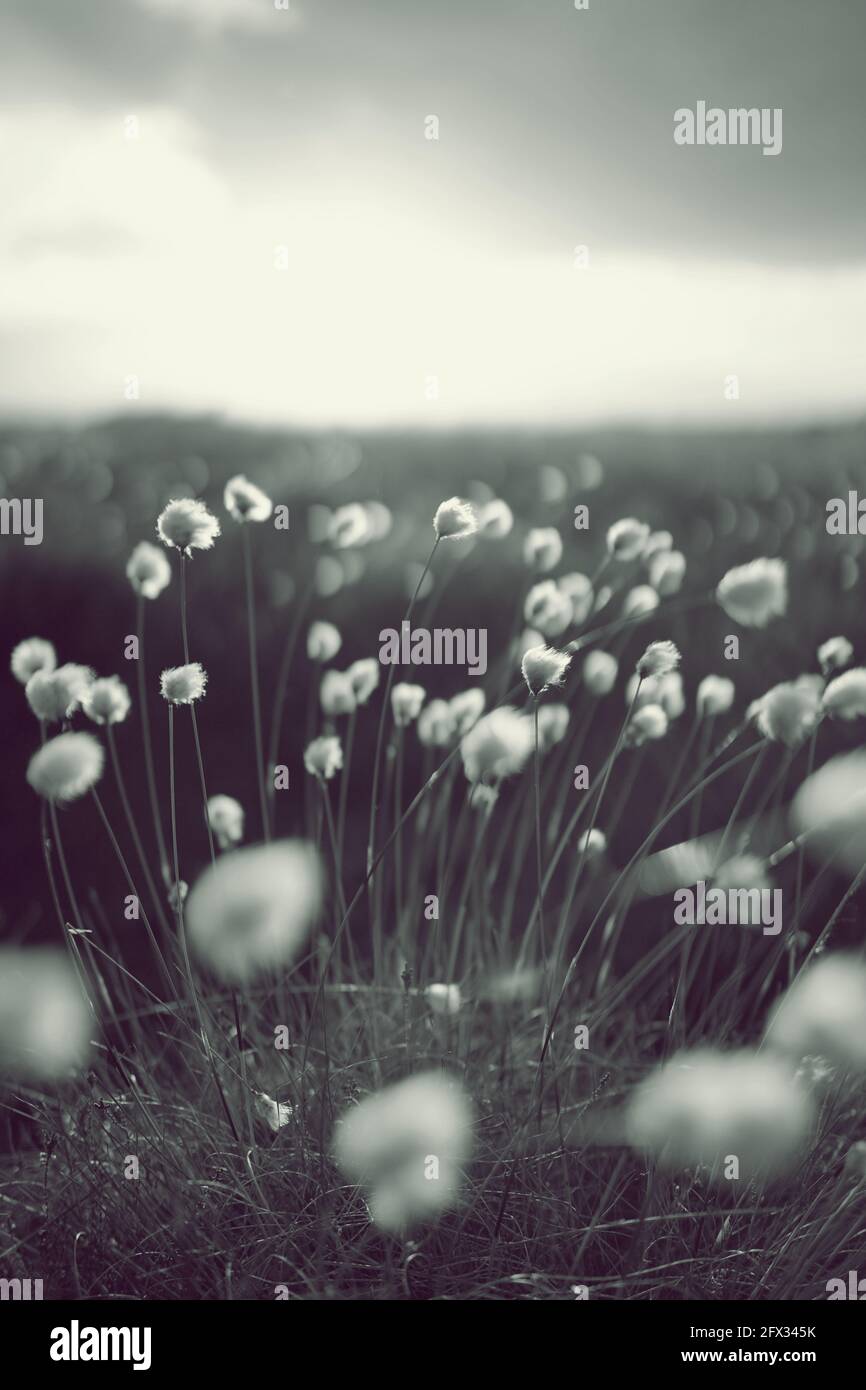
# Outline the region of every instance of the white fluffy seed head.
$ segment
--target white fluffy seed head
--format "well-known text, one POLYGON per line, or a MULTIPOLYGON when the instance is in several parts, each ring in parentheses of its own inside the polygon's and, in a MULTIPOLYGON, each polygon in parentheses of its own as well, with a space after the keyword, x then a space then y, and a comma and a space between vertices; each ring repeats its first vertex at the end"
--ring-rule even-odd
POLYGON ((853 654, 853 647, 850 641, 843 636, 838 636, 829 639, 820 646, 817 653, 823 675, 827 677, 833 671, 840 669, 848 664, 853 654))
POLYGON ((436 536, 440 539, 461 539, 474 534, 478 529, 478 519, 471 503, 456 496, 440 503, 435 514, 433 524, 436 536))
POLYGON ((679 592, 685 575, 686 567, 685 555, 678 551, 659 551, 649 560, 649 576, 651 584, 661 597, 669 597, 679 592))
POLYGON ((473 1115, 470 1100, 459 1081, 436 1071, 414 1075, 367 1097, 340 1117, 334 1133, 334 1155, 338 1166, 350 1181, 366 1185, 370 1214, 377 1225, 388 1232, 402 1233, 421 1222, 430 1220, 457 1203, 463 1166, 471 1156, 473 1115))
POLYGON ((478 515, 478 525, 480 534, 486 539, 499 539, 508 535, 513 528, 514 518, 510 507, 503 499, 494 499, 481 506, 478 515))
POLYGON ((861 667, 852 669, 838 676, 828 684, 823 694, 822 707, 824 713, 836 718, 848 720, 866 716, 866 669, 861 667))
POLYGON ((558 744, 564 739, 567 732, 569 719, 569 710, 567 705, 563 703, 551 703, 538 706, 538 734, 539 748, 540 752, 546 752, 558 744))
POLYGON ((209 798, 207 804, 208 822, 222 850, 230 849, 242 840, 244 827, 244 809, 235 798, 222 794, 217 794, 209 798))
POLYGON ((532 586, 526 598, 524 606, 524 617, 527 623, 548 639, 561 636, 573 621, 573 604, 567 594, 552 580, 544 580, 532 586))
POLYGON ((323 876, 319 857, 312 844, 290 840, 238 849, 209 866, 190 890, 183 908, 190 947, 219 980, 231 985, 246 985, 269 970, 281 969, 291 963, 301 951, 321 907, 323 876))
POLYGON ((127 686, 116 676, 96 678, 86 690, 82 702, 82 707, 86 715, 94 722, 101 725, 111 725, 125 721, 131 707, 131 699, 127 686))
POLYGON ((426 694, 422 686, 410 683, 401 682, 394 685, 391 694, 392 713, 397 727, 405 727, 419 716, 426 694))
POLYGON ((308 773, 322 780, 330 780, 343 766, 343 752, 339 737, 332 735, 324 735, 316 738, 307 746, 304 755, 304 764, 308 773))
POLYGON ((350 682, 358 706, 366 705, 379 684, 380 678, 380 666, 376 658, 362 658, 352 663, 346 673, 350 682))
POLYGON ((325 663, 334 659, 339 652, 342 644, 341 636, 336 626, 326 621, 316 621, 311 624, 307 637, 307 652, 309 659, 321 663, 325 663))
POLYGON ((699 718, 714 717, 727 712, 732 706, 735 694, 735 687, 733 681, 726 677, 708 675, 700 681, 696 695, 696 710, 699 718))
POLYGON ((371 538, 371 529, 370 518, 364 506, 359 503, 350 503, 338 507, 331 515, 328 527, 328 539, 335 548, 346 549, 366 544, 371 538))
POLYGON ((562 539, 558 530, 552 527, 531 528, 525 539, 523 552, 526 564, 533 570, 543 573, 553 569, 561 560, 563 549, 562 539))
POLYGON ((602 696, 610 692, 616 682, 618 671, 618 664, 616 659, 612 654, 602 651, 590 651, 583 662, 582 675, 583 681, 590 693, 596 696, 602 696))
POLYGON ((592 583, 588 576, 580 572, 571 572, 559 577, 557 581, 558 588, 570 599, 572 606, 572 622, 579 625, 583 623, 591 612, 594 595, 592 583))
POLYGON ((95 786, 102 774, 104 763, 104 752, 102 746, 94 736, 85 732, 65 732, 48 741, 31 757, 27 771, 28 784, 41 796, 56 803, 65 803, 78 799, 95 786))
POLYGON ((640 747, 648 741, 654 741, 663 738, 668 730, 669 724, 668 717, 660 704, 645 704, 636 709, 629 720, 624 740, 627 746, 640 747))
POLYGON ((332 718, 352 713, 357 705, 357 699, 349 673, 329 669, 323 674, 320 687, 320 701, 323 712, 332 718))
POLYGON ((0 949, 0 1075, 34 1083, 50 1083, 63 1080, 85 1067, 90 1049, 92 1018, 82 988, 68 959, 61 952, 44 948, 24 950, 5 946, 0 949))
POLYGON ((561 686, 572 660, 571 655, 548 646, 538 646, 528 649, 524 654, 521 665, 521 670, 530 691, 535 697, 551 686, 561 686))
POLYGON ((634 561, 643 555, 650 535, 650 529, 648 525, 634 518, 623 518, 614 523, 607 532, 606 541, 607 550, 610 557, 621 562, 634 561))
POLYGON ((431 983, 424 991, 425 997, 433 1013, 444 1016, 456 1016, 459 1012, 462 1004, 461 991, 457 984, 431 983))
POLYGON ((606 837, 600 829, 595 827, 582 833, 578 838, 577 845, 579 852, 588 858, 599 857, 607 851, 607 842, 606 837))
POLYGON ((450 710, 456 722, 458 736, 462 737, 477 723, 484 711, 485 705, 485 693, 480 687, 473 687, 452 697, 449 703, 450 710))
POLYGON ((647 615, 659 606, 659 594, 650 584, 636 586, 628 592, 623 602, 622 612, 624 617, 635 617, 647 615))
POLYGON ((716 597, 723 610, 735 621, 746 627, 764 628, 773 618, 784 616, 787 606, 787 564, 781 559, 761 557, 747 564, 728 571, 717 586, 716 597))
POLYGON ((737 1155, 740 1179, 766 1179, 791 1167, 809 1136, 815 1115, 809 1095, 795 1083, 790 1068, 774 1056, 744 1050, 725 1054, 706 1048, 678 1054, 651 1074, 630 1093, 625 1116, 627 1139, 635 1148, 652 1153, 660 1165, 668 1170, 709 1166, 711 1182, 725 1184, 727 1157, 737 1155))
POLYGON ((642 678, 650 676, 660 676, 677 668, 681 659, 681 655, 674 643, 668 640, 651 643, 636 664, 636 673, 642 678))
POLYGON ((859 957, 842 953, 827 955, 804 971, 776 1005, 768 1021, 766 1035, 769 1045, 797 1061, 808 1055, 818 1055, 849 1072, 866 1074, 866 966, 859 957))
POLYGON ((502 779, 520 771, 530 756, 533 746, 533 725, 530 719, 510 706, 501 706, 481 717, 461 740, 461 753, 466 777, 471 782, 497 783, 502 779))
POLYGON ((48 722, 58 722, 71 717, 80 707, 95 677, 91 668, 73 663, 67 663, 55 670, 49 671, 37 671, 26 684, 25 693, 31 709, 38 719, 48 722))
POLYGON ((52 643, 45 639, 34 637, 18 643, 11 654, 10 667, 15 679, 25 686, 34 674, 40 672, 50 672, 56 668, 56 652, 52 643))
POLYGON ((182 498, 170 501, 159 516, 157 523, 157 531, 164 545, 178 550, 188 556, 192 556, 193 550, 209 550, 221 532, 220 523, 200 499, 182 498))
POLYGON ((756 719, 757 727, 766 738, 783 743, 790 748, 799 747, 811 734, 816 727, 821 715, 821 700, 823 683, 820 677, 805 677, 793 682, 786 682, 772 688, 757 702, 756 719))
POLYGON ((200 663, 194 662, 178 667, 165 669, 161 674, 160 685, 162 697, 172 704, 190 704, 204 696, 207 683, 207 674, 200 663))
POLYGON ((245 475, 240 474, 231 478, 226 484, 224 492, 224 506, 235 521, 240 523, 249 522, 263 522, 269 519, 273 510, 272 500, 256 485, 248 480, 245 475))
POLYGON ((163 550, 149 542, 143 541, 135 546, 127 563, 126 574, 134 590, 144 598, 150 600, 155 600, 171 581, 171 567, 163 550))
POLYGON ((417 729, 419 741, 423 746, 440 748, 446 746, 453 741, 457 734, 457 723, 449 703, 441 699, 434 699, 422 709, 418 719, 417 729))

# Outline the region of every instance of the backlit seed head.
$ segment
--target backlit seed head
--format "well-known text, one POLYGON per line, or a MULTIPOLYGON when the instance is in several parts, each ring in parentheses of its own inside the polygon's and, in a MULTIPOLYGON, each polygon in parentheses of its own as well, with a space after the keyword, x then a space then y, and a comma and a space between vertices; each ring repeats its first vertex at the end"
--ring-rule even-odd
POLYGON ((222 794, 209 797, 207 804, 208 821, 211 829, 217 838, 220 848, 226 850, 239 843, 243 839, 244 819, 244 810, 240 803, 232 797, 222 794))
POLYGON ((417 732, 420 743, 427 747, 446 747, 457 735, 457 723, 449 703, 441 699, 435 699, 423 708, 418 718, 417 732))
POLYGON ((207 550, 213 547, 215 540, 221 533, 220 523, 200 499, 182 498, 170 501, 158 518, 157 529, 160 538, 166 546, 177 549, 190 558, 194 550, 207 550))
POLYGON ((563 544, 559 531, 554 527, 531 528, 524 542, 524 558, 527 565, 532 569, 539 572, 546 572, 554 568, 562 558, 563 544))
POLYGON ((657 704, 647 704, 636 709, 630 719, 625 734, 625 745, 632 747, 641 747, 645 742, 661 739, 667 732, 669 725, 668 718, 663 708, 657 704))
POLYGON ((345 549, 365 544, 371 537, 370 517, 361 503, 350 503, 337 508, 331 516, 328 529, 328 537, 334 548, 345 549))
POLYGON ((622 612, 624 617, 635 617, 647 615, 659 606, 659 594, 650 584, 634 586, 627 594, 623 603, 622 612))
POLYGON ((478 525, 480 534, 487 539, 499 539, 508 535, 513 528, 514 518, 511 509, 503 499, 494 499, 483 505, 478 514, 478 525))
POLYGON ((269 519, 273 511, 273 502, 261 489, 251 482, 243 475, 235 475, 226 484, 224 494, 224 505, 234 520, 240 523, 247 522, 263 522, 269 519))
POLYGON ((33 712, 41 721, 56 722, 70 718, 80 707, 95 677, 91 668, 73 663, 67 663, 53 671, 38 671, 30 678, 25 688, 26 697, 33 712))
POLYGON ((519 772, 528 760, 533 748, 533 725, 530 719, 510 706, 501 706, 481 717, 461 740, 461 753, 466 777, 471 782, 497 783, 503 778, 519 772))
POLYGON ((699 718, 713 717, 727 712, 733 703, 735 692, 734 682, 726 677, 707 675, 699 684, 696 696, 696 710, 699 718))
POLYGON ((131 708, 131 698, 126 685, 116 676, 96 678, 89 686, 82 700, 82 706, 86 715, 96 723, 102 725, 119 723, 125 720, 131 708))
POLYGON ((716 597, 723 610, 735 621, 747 627, 764 628, 773 618, 784 616, 787 606, 787 564, 781 559, 763 557, 728 571, 717 586, 716 597))
POLYGON ((634 518, 623 518, 614 523, 608 530, 606 538, 607 551, 610 557, 622 562, 632 561, 643 555, 650 533, 649 526, 634 518))
POLYGON ((673 642, 666 640, 651 643, 637 663, 635 670, 640 677, 659 676, 676 669, 681 659, 681 654, 673 642))
POLYGON ((11 656, 10 667, 15 679, 25 686, 35 673, 53 671, 56 666, 56 652, 53 644, 45 639, 34 637, 25 640, 16 645, 11 656))
POLYGON ((445 1016, 454 1016, 459 1013, 462 1002, 460 988, 457 984, 434 983, 427 986, 424 992, 425 997, 433 1013, 445 1016))
POLYGON ((661 597, 671 596, 679 592, 685 575, 686 565, 685 557, 680 551, 658 551, 649 561, 649 581, 661 597))
POLYGON ((458 539, 470 536, 478 530, 478 519, 472 504, 457 497, 452 497, 439 505, 435 514, 433 524, 436 536, 440 539, 458 539))
POLYGON ((616 659, 612 654, 602 651, 590 651, 583 662, 582 675, 583 681, 590 693, 596 696, 602 696, 610 692, 616 681, 618 670, 618 664, 616 659))
POLYGON ((452 697, 449 703, 449 708, 456 722, 458 736, 462 737, 468 732, 483 714, 485 706, 485 693, 480 687, 474 687, 452 697))
POLYGON ((838 676, 828 684, 823 694, 822 707, 824 713, 836 718, 848 720, 866 716, 866 668, 853 668, 838 676))
POLYGON ((189 664, 164 670, 160 678, 160 686, 162 697, 173 704, 191 704, 196 700, 204 696, 207 683, 207 674, 200 663, 194 662, 189 664))
POLYGON ((334 625, 326 621, 316 621, 310 625, 307 637, 307 653, 310 660, 323 663, 333 660, 340 650, 342 643, 341 635, 334 625))
POLYGON ((538 646, 525 651, 521 665, 522 673, 531 693, 536 696, 551 686, 561 686, 572 660, 569 654, 547 646, 538 646))
POLYGON ((83 990, 67 957, 59 951, 41 948, 24 950, 4 945, 0 950, 0 1075, 34 1083, 58 1082, 83 1069, 88 1059, 93 1021, 83 990))
POLYGON ((398 727, 405 727, 419 716, 426 694, 424 688, 419 685, 403 682, 399 682, 393 688, 391 694, 392 711, 395 722, 398 727))
POLYGON ((843 636, 837 636, 829 639, 818 648, 818 659, 823 674, 826 678, 832 672, 840 669, 849 663, 853 654, 853 647, 850 641, 843 636))
POLYGON ((329 669, 323 674, 320 689, 320 701, 323 712, 331 718, 352 713, 356 709, 357 701, 352 682, 348 673, 329 669))
POLYGON ((104 752, 102 746, 94 736, 85 732, 65 732, 48 741, 31 757, 27 771, 28 784, 41 796, 56 803, 65 803, 78 799, 91 789, 101 777, 104 764, 104 752))
POLYGON ((149 600, 155 600, 169 583, 171 578, 171 567, 163 550, 149 542, 143 541, 136 545, 131 554, 126 567, 126 575, 136 593, 149 600))
POLYGON ((304 754, 304 764, 308 773, 322 780, 330 780, 343 766, 343 751, 339 738, 332 735, 325 735, 315 738, 307 747, 304 754))
MULTIPOLYGON (((821 715, 821 690, 812 678, 806 677, 794 682, 786 682, 772 688, 757 702, 756 719, 757 727, 766 738, 783 743, 790 748, 799 747, 811 734, 817 726, 821 715)), ((822 686, 821 678, 816 678, 822 686)))

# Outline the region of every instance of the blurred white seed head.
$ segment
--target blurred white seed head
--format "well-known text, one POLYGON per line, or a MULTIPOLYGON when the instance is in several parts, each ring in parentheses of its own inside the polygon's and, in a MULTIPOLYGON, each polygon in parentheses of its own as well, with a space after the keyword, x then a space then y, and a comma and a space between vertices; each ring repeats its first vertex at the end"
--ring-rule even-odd
POLYGON ((699 718, 713 717, 727 712, 732 706, 735 694, 734 682, 726 677, 708 675, 700 681, 696 695, 696 710, 699 718))
POLYGON ((563 703, 553 703, 549 704, 541 704, 538 709, 538 734, 539 748, 540 752, 546 752, 561 742, 565 737, 567 732, 569 719, 569 710, 567 705, 563 703))
POLYGON ((0 1076, 32 1083, 58 1082, 85 1068, 90 1050, 92 1016, 73 968, 64 954, 52 949, 21 950, 5 946, 0 948, 0 1076))
POLYGON ((348 672, 329 670, 323 674, 320 687, 320 701, 323 712, 331 718, 352 713, 358 704, 352 680, 348 672))
POLYGON ((462 737, 478 720, 484 712, 485 704, 485 693, 480 687, 473 687, 452 697, 449 702, 449 708, 456 722, 458 736, 462 737))
POLYGON ((857 956, 840 953, 825 956, 805 969, 777 1003, 768 1020, 765 1037, 770 1046, 797 1060, 809 1054, 816 1054, 847 1071, 866 1074, 866 964, 857 956))
POLYGON ((343 549, 363 545, 371 538, 371 530, 370 519, 364 506, 359 503, 351 503, 339 507, 332 513, 329 524, 328 537, 334 548, 343 549))
POLYGON ((499 796, 498 788, 481 782, 471 784, 468 793, 468 804, 483 817, 489 816, 495 806, 499 796))
POLYGON ((456 984, 434 983, 426 987, 424 995, 433 1013, 445 1016, 454 1016, 459 1013, 462 1003, 460 987, 456 984))
POLYGON ((461 753, 466 777, 471 782, 497 783, 503 778, 517 773, 523 768, 533 749, 533 725, 530 719, 510 706, 501 706, 481 717, 461 740, 461 753))
POLYGON ((457 724, 448 701, 435 699, 423 708, 419 716, 417 729, 419 740, 424 747, 446 747, 457 735, 457 724))
POLYGON ((635 670, 640 677, 659 676, 676 669, 679 665, 681 658, 681 654, 673 642, 666 640, 651 643, 636 664, 635 670))
POLYGON ((87 716, 96 723, 102 725, 112 725, 125 720, 131 708, 131 699, 127 686, 116 676, 96 678, 88 687, 83 697, 82 706, 87 716))
POLYGON ((358 706, 366 705, 378 686, 380 679, 380 666, 376 658, 361 658, 351 664, 346 673, 350 682, 358 706))
POLYGON ((38 671, 30 678, 25 688, 26 697, 32 711, 40 720, 55 722, 70 718, 80 707, 95 677, 91 668, 73 663, 67 663, 52 671, 38 671))
POLYGON ((91 789, 101 777, 104 763, 104 752, 102 746, 94 736, 85 732, 65 732, 48 741, 31 757, 27 771, 28 784, 41 796, 56 803, 64 803, 78 799, 91 789))
POLYGON ((421 685, 404 682, 396 683, 391 692, 391 701, 393 718, 397 727, 406 727, 419 716, 426 694, 425 689, 421 685))
POLYGON ((208 866, 188 894, 185 905, 186 928, 190 947, 218 978, 229 985, 246 985, 266 971, 284 968, 298 956, 320 911, 322 896, 322 872, 319 857, 312 845, 294 839, 239 849, 208 866))
POLYGON ((471 1158, 473 1113, 469 1098, 459 1081, 433 1071, 409 1077, 372 1095, 342 1114, 334 1132, 334 1155, 339 1168, 350 1181, 365 1185, 371 1218, 380 1229, 400 1234, 421 1222, 430 1220, 457 1203, 463 1165, 471 1158))
POLYGON ((532 586, 526 598, 524 606, 524 619, 545 637, 552 638, 560 636, 573 621, 573 605, 567 594, 561 590, 553 580, 544 580, 532 586))
POLYGON ((163 550, 149 542, 141 541, 134 548, 126 565, 126 575, 136 593, 149 600, 155 600, 171 581, 171 567, 163 550))
POLYGON ((224 504, 226 509, 236 522, 263 522, 269 519, 273 511, 273 501, 257 486, 240 473, 227 481, 224 492, 224 504))
POLYGON ((807 836, 806 847, 815 856, 826 861, 837 861, 853 874, 859 873, 866 859, 866 750, 858 750, 832 758, 803 782, 795 795, 791 809, 792 823, 798 832, 807 836))
POLYGON ((16 645, 11 655, 10 667, 15 679, 25 686, 34 674, 40 672, 50 672, 56 668, 56 652, 53 644, 45 639, 34 637, 25 640, 16 645))
POLYGON ((553 527, 531 528, 525 539, 523 551, 525 563, 533 570, 544 573, 554 568, 561 560, 563 549, 562 539, 558 530, 553 527))
POLYGON ((643 561, 648 564, 657 555, 671 550, 673 545, 673 535, 667 531, 655 531, 650 533, 643 551, 643 561))
POLYGON ((866 716, 866 668, 853 668, 838 676, 828 684, 823 694, 822 707, 823 712, 833 717, 848 720, 866 716))
POLYGON ((790 1069, 775 1057, 744 1050, 726 1053, 703 1048, 675 1055, 632 1091, 626 1109, 626 1134, 631 1146, 652 1154, 662 1168, 679 1169, 709 1166, 713 1182, 724 1185, 726 1157, 736 1155, 741 1180, 766 1179, 791 1167, 811 1133, 814 1116, 812 1103, 806 1091, 795 1083, 790 1069))
POLYGON ((242 841, 244 826, 244 809, 235 798, 222 794, 210 796, 207 803, 207 811, 209 824, 222 850, 227 850, 242 841))
POLYGON ((646 615, 655 610, 659 604, 659 595, 651 585, 637 585, 627 593, 623 603, 622 612, 624 617, 634 617, 646 615))
POLYGON ((316 621, 311 624, 307 637, 307 653, 310 660, 323 663, 333 660, 340 650, 342 642, 341 636, 336 626, 326 621, 316 621))
POLYGON ((524 654, 521 666, 523 676, 531 693, 536 696, 552 686, 561 686, 572 660, 571 655, 548 646, 538 646, 527 650, 524 654))
POLYGON ((582 624, 591 612, 594 596, 592 583, 587 575, 579 572, 571 572, 557 579, 558 588, 571 600, 572 608, 572 621, 576 624, 582 624))
POLYGON ((623 518, 614 523, 609 529, 606 536, 606 544, 608 553, 611 558, 624 562, 636 560, 643 555, 650 535, 650 529, 648 525, 634 518, 623 518))
POLYGON ((783 683, 772 688, 759 700, 756 715, 757 727, 766 738, 783 743, 790 748, 796 748, 808 738, 816 727, 821 715, 821 691, 809 680, 783 683))
POLYGON ((595 827, 584 832, 578 837, 577 846, 579 852, 589 858, 596 857, 604 854, 607 849, 607 842, 606 837, 600 829, 595 827))
POLYGON ((818 648, 817 656, 823 675, 827 678, 830 673, 847 665, 850 661, 853 654, 853 647, 850 641, 843 636, 838 636, 829 639, 818 648))
POLYGON ((649 561, 649 576, 651 584, 661 597, 671 596, 679 592, 685 575, 686 565, 685 557, 680 551, 658 551, 649 561))
POLYGON ((160 678, 160 688, 163 698, 173 704, 191 704, 196 700, 204 696, 207 683, 207 674, 199 661, 164 670, 160 678))
POLYGON ((590 651, 583 662, 582 675, 583 681, 590 693, 596 696, 602 696, 610 692, 616 681, 618 670, 618 664, 616 659, 612 654, 602 651, 590 651))
POLYGON ((668 671, 661 675, 645 677, 642 681, 636 673, 630 678, 625 691, 625 701, 628 708, 636 698, 636 708, 649 704, 660 705, 670 722, 684 714, 685 704, 682 678, 679 671, 668 671))
POLYGON ((481 507, 478 514, 479 533, 486 539, 499 539, 508 535, 513 528, 514 518, 511 509, 503 499, 495 499, 488 502, 481 507))
POLYGON ((220 523, 203 502, 192 498, 181 498, 169 502, 158 518, 157 529, 160 538, 167 547, 174 548, 191 558, 193 550, 207 550, 213 547, 215 540, 221 533, 220 523))
POLYGON ((762 557, 727 572, 717 587, 716 597, 723 610, 735 621, 746 627, 764 628, 773 618, 784 616, 787 606, 787 567, 783 560, 762 557))
POLYGON ((471 503, 457 497, 453 497, 441 503, 435 514, 433 524, 436 536, 440 539, 458 539, 467 537, 478 531, 478 519, 471 503))
POLYGON ((330 780, 343 766, 343 751, 339 738, 332 735, 324 735, 313 739, 306 749, 304 755, 304 762, 307 772, 322 780, 330 780))
POLYGON ((668 731, 669 723, 667 715, 660 704, 645 704, 636 709, 629 720, 624 740, 627 747, 640 747, 647 742, 663 738, 668 731))

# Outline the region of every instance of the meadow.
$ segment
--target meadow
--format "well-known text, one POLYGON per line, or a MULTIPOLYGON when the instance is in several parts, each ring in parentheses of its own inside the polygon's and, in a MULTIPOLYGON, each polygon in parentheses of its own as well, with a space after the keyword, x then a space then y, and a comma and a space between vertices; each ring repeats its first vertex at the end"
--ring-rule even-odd
POLYGON ((44 543, 2 537, 7 663, 0 704, 9 745, 2 807, 4 865, 0 957, 0 1278, 42 1278, 47 1299, 814 1300, 866 1263, 866 965, 863 948, 865 637, 862 535, 827 531, 827 502, 866 488, 862 425, 767 433, 601 431, 594 435, 300 436, 153 417, 65 431, 7 426, 0 430, 0 493, 44 500, 44 543), (484 671, 426 657, 462 651, 450 637, 381 660, 383 641, 405 631, 486 635, 484 671), (677 901, 700 884, 738 906, 738 914, 677 916, 677 901), (778 892, 779 919, 760 909, 778 892))

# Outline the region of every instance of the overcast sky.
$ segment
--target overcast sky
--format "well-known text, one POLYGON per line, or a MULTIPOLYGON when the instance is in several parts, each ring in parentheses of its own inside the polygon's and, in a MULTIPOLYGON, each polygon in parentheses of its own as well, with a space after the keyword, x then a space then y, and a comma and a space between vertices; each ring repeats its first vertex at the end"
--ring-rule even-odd
POLYGON ((82 414, 114 409, 214 409, 248 420, 326 425, 585 422, 608 418, 756 421, 856 413, 864 403, 866 296, 866 4, 854 0, 598 0, 578 12, 572 0, 291 0, 288 12, 257 0, 0 0, 0 181, 0 409, 82 414), (704 100, 711 106, 783 108, 783 152, 770 159, 757 147, 680 147, 673 142, 674 111, 704 100), (740 400, 725 400, 725 377, 738 376, 740 400), (424 138, 429 115, 439 118, 439 140, 424 138), (129 377, 139 378, 139 402, 124 397, 129 377), (588 266, 575 265, 575 246, 588 247, 588 266))

